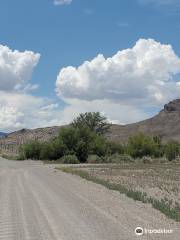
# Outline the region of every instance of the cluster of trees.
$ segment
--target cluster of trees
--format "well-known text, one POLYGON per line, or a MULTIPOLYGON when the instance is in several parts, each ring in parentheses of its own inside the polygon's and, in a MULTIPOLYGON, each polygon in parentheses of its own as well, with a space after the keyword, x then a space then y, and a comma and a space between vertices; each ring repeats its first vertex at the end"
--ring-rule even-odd
POLYGON ((31 159, 44 159, 55 160, 60 158, 66 155, 74 155, 78 158, 80 162, 85 162, 87 159, 89 154, 96 154, 100 156, 105 155, 106 149, 106 144, 105 140, 102 136, 98 135, 91 131, 87 128, 82 128, 69 127, 61 129, 59 136, 50 141, 45 143, 41 143, 37 141, 32 141, 32 142, 21 147, 20 151, 22 158, 31 159))
POLYGON ((166 143, 162 143, 161 138, 156 136, 156 137, 147 136, 142 133, 140 133, 136 135, 129 138, 128 144, 126 146, 126 152, 134 158, 141 158, 145 156, 149 156, 155 158, 165 157, 170 161, 179 157, 180 155, 180 143, 179 143, 175 141, 170 141, 166 143))
POLYGON ((154 158, 165 156, 168 160, 172 160, 180 155, 180 144, 172 141, 164 145, 159 137, 153 137, 147 136, 141 133, 136 135, 129 138, 128 143, 123 145, 121 144, 107 141, 104 135, 109 129, 110 125, 107 121, 107 119, 98 112, 94 113, 89 113, 81 114, 74 120, 70 126, 61 129, 59 135, 55 138, 49 141, 44 143, 37 141, 33 141, 20 147, 20 158, 23 159, 55 160, 63 158, 68 159, 72 161, 72 156, 80 162, 86 162, 89 155, 95 155, 99 157, 104 157, 115 154, 127 154, 134 158, 141 158, 144 156, 149 156, 154 158))
POLYGON ((62 128, 60 131, 59 136, 49 141, 50 142, 41 143, 38 141, 33 141, 20 147, 20 158, 25 159, 39 159, 56 160, 61 158, 67 155, 75 155, 80 162, 85 162, 90 154, 95 154, 99 156, 104 156, 107 151, 107 144, 105 139, 103 135, 107 132, 110 126, 107 121, 105 117, 101 116, 99 112, 89 113, 81 114, 74 120, 70 126, 62 128))

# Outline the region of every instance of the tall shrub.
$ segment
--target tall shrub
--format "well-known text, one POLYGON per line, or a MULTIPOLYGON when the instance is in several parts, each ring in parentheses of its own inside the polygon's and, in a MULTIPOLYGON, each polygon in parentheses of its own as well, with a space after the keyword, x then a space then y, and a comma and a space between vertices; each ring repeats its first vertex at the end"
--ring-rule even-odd
POLYGON ((177 158, 180 154, 180 145, 179 143, 174 141, 171 141, 167 143, 164 148, 165 156, 169 159, 167 160, 171 161, 177 158))
POLYGON ((155 156, 157 152, 158 148, 158 146, 152 137, 144 135, 143 133, 139 133, 139 134, 130 137, 128 142, 127 149, 128 154, 129 154, 133 157, 138 157, 142 158, 144 156, 155 156))

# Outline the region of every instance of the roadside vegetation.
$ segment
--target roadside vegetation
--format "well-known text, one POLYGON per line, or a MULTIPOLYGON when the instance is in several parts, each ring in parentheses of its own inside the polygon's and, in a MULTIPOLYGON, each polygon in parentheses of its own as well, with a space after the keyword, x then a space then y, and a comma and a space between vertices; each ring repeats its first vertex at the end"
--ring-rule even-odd
POLYGON ((180 165, 169 164, 163 168, 161 164, 157 165, 131 164, 124 165, 101 165, 74 167, 63 167, 57 168, 65 172, 77 175, 89 181, 91 181, 104 186, 111 190, 119 191, 121 194, 125 194, 126 196, 135 200, 136 201, 140 201, 144 203, 148 203, 168 217, 176 221, 180 222, 180 189, 179 185, 180 175, 180 165))
POLYGON ((110 189, 118 191, 137 201, 145 203, 150 203, 155 208, 159 210, 167 216, 177 221, 180 221, 180 189, 179 185, 180 177, 180 143, 172 140, 164 144, 159 136, 148 136, 141 133, 130 137, 126 143, 112 142, 106 139, 106 134, 111 126, 105 117, 98 112, 94 113, 89 113, 81 114, 68 126, 61 129, 57 137, 47 142, 40 142, 36 140, 21 146, 19 153, 19 159, 27 159, 42 160, 54 163, 70 164, 89 163, 92 165, 82 165, 71 168, 68 167, 60 169, 66 172, 78 175, 86 179, 103 185, 110 189))
POLYGON ((1 154, 0 152, 0 155, 1 157, 9 160, 13 160, 17 161, 20 160, 19 156, 10 155, 6 154, 1 154))
POLYGON ((110 125, 105 117, 98 112, 80 114, 69 126, 62 128, 57 137, 47 142, 40 142, 36 140, 32 141, 27 144, 21 146, 19 150, 19 159, 51 160, 52 161, 56 160, 63 163, 111 163, 132 162, 136 160, 142 161, 145 163, 150 163, 156 160, 163 162, 176 160, 179 161, 180 149, 180 143, 173 141, 166 143, 167 144, 162 143, 161 138, 157 136, 147 136, 142 133, 130 137, 127 143, 118 143, 108 141, 105 136, 109 129, 110 125))

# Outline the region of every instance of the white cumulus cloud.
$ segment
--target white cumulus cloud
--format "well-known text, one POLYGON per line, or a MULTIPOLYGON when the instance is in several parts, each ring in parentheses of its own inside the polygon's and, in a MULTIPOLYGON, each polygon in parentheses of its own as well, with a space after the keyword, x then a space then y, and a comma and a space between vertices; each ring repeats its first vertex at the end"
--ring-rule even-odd
POLYGON ((148 103, 153 102, 158 104, 180 95, 180 90, 179 86, 172 76, 180 73, 180 59, 174 52, 171 46, 162 44, 152 39, 140 39, 133 48, 120 51, 110 58, 106 58, 101 54, 96 57, 91 61, 87 61, 77 68, 70 66, 62 69, 57 78, 56 85, 56 89, 58 96, 64 99, 72 99, 74 98, 88 101, 97 100, 110 100, 115 102, 130 101, 137 104, 144 102, 148 103))
POLYGON ((17 130, 23 128, 31 128, 44 127, 56 125, 60 125, 61 123, 60 116, 61 112, 57 109, 59 104, 53 103, 51 99, 40 97, 36 97, 29 94, 23 93, 8 92, 0 91, 0 131, 4 131, 7 132, 17 130))
POLYGON ((25 127, 27 128, 31 128, 51 125, 51 123, 58 123, 58 119, 55 118, 57 114, 55 110, 56 104, 51 101, 50 99, 41 97, 36 97, 29 94, 29 92, 37 89, 38 85, 36 84, 32 85, 29 81, 33 72, 34 68, 39 62, 40 54, 31 51, 27 51, 21 52, 17 50, 12 50, 6 46, 0 45, 0 130, 9 132, 15 130, 25 127))
POLYGON ((72 0, 54 0, 54 4, 57 5, 66 5, 71 4, 72 0))
POLYGON ((154 109, 160 109, 167 101, 180 97, 180 78, 178 81, 178 76, 180 76, 180 59, 175 53, 171 45, 162 44, 152 39, 141 39, 131 48, 119 51, 112 57, 106 58, 101 54, 90 61, 85 62, 77 68, 71 66, 61 69, 57 77, 56 84, 56 91, 61 100, 65 102, 64 110, 60 104, 48 98, 32 96, 29 92, 38 88, 38 85, 32 85, 29 81, 34 68, 38 63, 40 55, 29 51, 22 52, 10 50, 8 47, 1 46, 0 55, 0 131, 11 131, 23 128, 33 128, 57 125, 67 124, 81 112, 98 111, 105 115, 111 122, 128 123, 136 122, 152 116, 154 109))
POLYGON ((16 107, 8 106, 1 105, 0 108, 0 127, 3 131, 13 127, 13 129, 20 128, 24 126, 21 123, 22 118, 23 120, 24 114, 22 112, 18 111, 18 109, 16 107))
POLYGON ((99 111, 105 114, 106 117, 112 121, 123 123, 132 123, 149 117, 159 109, 167 102, 180 96, 180 81, 177 80, 177 76, 180 72, 180 59, 175 53, 171 45, 162 44, 152 39, 139 39, 134 46, 134 47, 117 52, 113 57, 105 58, 101 53, 91 61, 86 61, 78 67, 69 66, 61 69, 57 77, 56 84, 56 91, 59 97, 65 101, 67 105, 61 115, 61 120, 66 123, 70 121, 80 113, 90 111, 99 111))
POLYGON ((26 51, 22 52, 15 50, 14 51, 10 49, 10 48, 6 46, 0 45, 0 90, 4 90, 6 91, 13 90, 18 86, 22 86, 26 84, 31 77, 32 72, 34 68, 38 63, 40 58, 40 54, 32 52, 33 51, 26 51))
POLYGON ((67 124, 69 123, 81 113, 90 112, 100 112, 111 122, 118 123, 116 122, 123 124, 136 122, 147 118, 151 116, 151 113, 147 114, 149 113, 144 112, 142 108, 138 106, 135 106, 132 104, 127 103, 123 102, 121 103, 117 102, 113 102, 109 100, 95 100, 89 101, 85 100, 73 99, 68 99, 67 103, 69 104, 59 113, 60 121, 61 124, 67 124))

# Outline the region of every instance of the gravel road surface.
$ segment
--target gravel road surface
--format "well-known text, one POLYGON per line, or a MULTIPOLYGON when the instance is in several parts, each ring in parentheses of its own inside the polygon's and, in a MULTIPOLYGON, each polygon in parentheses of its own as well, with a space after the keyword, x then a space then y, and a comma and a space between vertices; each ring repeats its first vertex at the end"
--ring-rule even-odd
POLYGON ((109 190, 102 186, 84 180, 79 177, 63 173, 54 169, 53 165, 45 165, 42 163, 30 161, 18 162, 5 160, 0 157, 0 240, 123 240, 146 239, 161 239, 176 240, 180 239, 180 225, 169 219, 149 205, 136 202, 117 192, 109 190), (138 226, 148 229, 159 229, 159 228, 172 230, 172 233, 166 234, 145 234, 141 236, 136 236, 134 230, 138 226))

